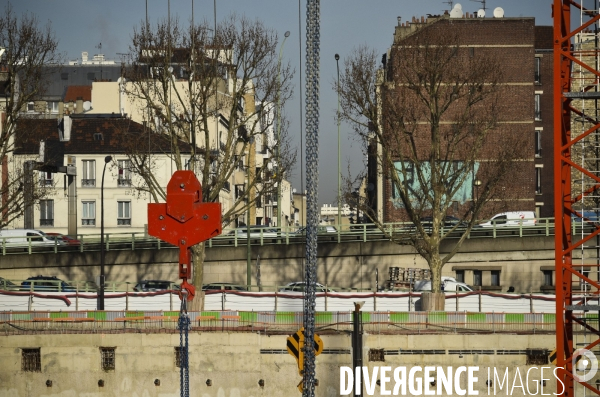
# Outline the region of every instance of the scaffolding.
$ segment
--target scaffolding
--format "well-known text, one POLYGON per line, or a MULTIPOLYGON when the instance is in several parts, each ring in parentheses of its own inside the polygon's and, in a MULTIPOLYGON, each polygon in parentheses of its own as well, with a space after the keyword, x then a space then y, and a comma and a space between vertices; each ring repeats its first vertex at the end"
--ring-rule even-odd
MULTIPOLYGON (((554 0, 554 178, 555 178, 556 337, 557 337, 557 367, 561 383, 565 385, 562 396, 599 395, 600 377, 591 368, 597 365, 598 345, 600 342, 600 303, 598 302, 600 287, 600 57, 598 0, 554 0), (582 222, 581 234, 572 233, 571 222, 582 222), (580 325, 583 331, 575 331, 580 325), (576 299, 572 293, 579 293, 576 299)), ((564 388, 559 382, 557 392, 564 388)))

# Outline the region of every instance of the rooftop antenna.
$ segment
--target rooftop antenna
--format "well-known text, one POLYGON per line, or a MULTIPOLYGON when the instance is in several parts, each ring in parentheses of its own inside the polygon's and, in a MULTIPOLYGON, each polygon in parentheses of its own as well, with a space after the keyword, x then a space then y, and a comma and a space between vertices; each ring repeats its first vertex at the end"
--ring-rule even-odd
POLYGON ((453 9, 453 5, 454 1, 453 0, 449 0, 447 1, 442 1, 444 2, 442 3, 449 4, 450 8, 451 11, 453 9))
POLYGON ((473 1, 478 2, 482 4, 482 8, 481 9, 485 11, 487 9, 486 6, 486 0, 470 0, 473 1))
MULTIPOLYGON (((103 61, 101 60, 100 60, 101 72, 101 77, 100 81, 104 80, 103 79, 103 75, 102 68, 103 61)), ((94 48, 98 48, 101 54, 102 47, 102 43, 100 43, 94 48)))

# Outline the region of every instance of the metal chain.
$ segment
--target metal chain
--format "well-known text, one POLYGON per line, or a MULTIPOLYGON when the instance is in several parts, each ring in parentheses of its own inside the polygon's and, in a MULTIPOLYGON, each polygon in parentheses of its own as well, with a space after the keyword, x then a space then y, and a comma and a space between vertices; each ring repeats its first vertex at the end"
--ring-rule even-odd
POLYGON ((314 339, 315 321, 315 302, 317 255, 317 231, 319 218, 318 207, 318 159, 319 107, 319 94, 320 10, 320 0, 307 0, 306 65, 306 143, 307 214, 306 261, 305 274, 304 315, 303 319, 304 329, 304 350, 303 397, 314 397, 315 369, 314 339))
POLYGON ((190 320, 186 306, 186 297, 184 293, 181 305, 180 314, 178 321, 178 325, 180 336, 180 349, 179 347, 180 355, 180 397, 189 397, 189 347, 188 334, 190 326, 190 320))

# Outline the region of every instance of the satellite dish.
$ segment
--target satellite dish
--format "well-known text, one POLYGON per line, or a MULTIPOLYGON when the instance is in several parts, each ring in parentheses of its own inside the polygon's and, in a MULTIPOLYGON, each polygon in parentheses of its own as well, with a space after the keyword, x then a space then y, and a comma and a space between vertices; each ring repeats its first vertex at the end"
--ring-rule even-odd
POLYGON ((456 3, 453 8, 456 9, 462 10, 462 7, 460 3, 456 3))
POLYGON ((493 13, 495 18, 503 18, 504 16, 504 10, 500 7, 496 7, 498 8, 495 8, 493 13))
POLYGON ((484 18, 485 16, 485 10, 483 9, 479 9, 477 12, 477 17, 480 18, 484 18))
POLYGON ((462 9, 456 8, 456 7, 452 9, 450 13, 450 18, 462 18, 463 16, 463 14, 462 9))
POLYGON ((90 101, 86 101, 83 103, 83 107, 84 111, 89 111, 91 108, 91 103, 90 101))

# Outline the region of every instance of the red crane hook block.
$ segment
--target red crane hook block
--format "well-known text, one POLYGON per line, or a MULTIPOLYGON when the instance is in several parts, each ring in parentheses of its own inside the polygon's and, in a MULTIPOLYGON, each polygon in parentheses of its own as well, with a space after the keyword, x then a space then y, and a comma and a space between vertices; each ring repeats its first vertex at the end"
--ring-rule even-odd
POLYGON ((166 203, 148 203, 148 234, 179 247, 180 251, 179 258, 179 276, 182 280, 181 289, 187 291, 187 299, 192 300, 195 294, 195 287, 187 282, 191 275, 191 258, 190 247, 201 242, 205 241, 222 233, 221 205, 217 203, 202 203, 202 192, 200 183, 192 171, 179 170, 174 173, 167 186, 166 203))

